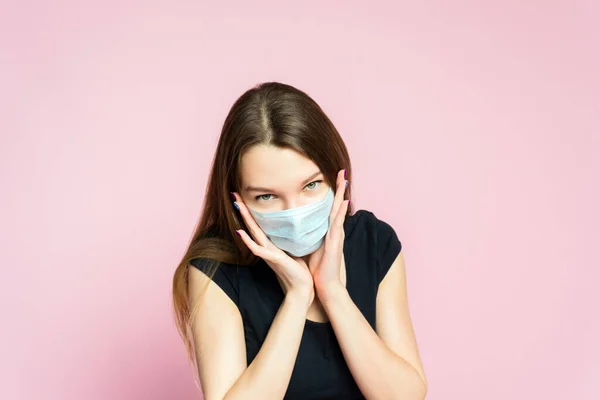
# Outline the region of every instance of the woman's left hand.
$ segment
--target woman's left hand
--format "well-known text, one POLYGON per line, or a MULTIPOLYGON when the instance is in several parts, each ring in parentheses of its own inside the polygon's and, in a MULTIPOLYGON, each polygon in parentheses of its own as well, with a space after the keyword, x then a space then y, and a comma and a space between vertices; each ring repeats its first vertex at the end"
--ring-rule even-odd
POLYGON ((344 222, 350 200, 345 201, 344 197, 346 186, 346 181, 344 175, 344 169, 338 172, 334 202, 329 218, 329 228, 326 234, 323 244, 314 252, 310 255, 308 265, 313 278, 316 294, 323 296, 329 289, 339 286, 343 286, 341 279, 340 273, 345 235, 344 228, 344 222))

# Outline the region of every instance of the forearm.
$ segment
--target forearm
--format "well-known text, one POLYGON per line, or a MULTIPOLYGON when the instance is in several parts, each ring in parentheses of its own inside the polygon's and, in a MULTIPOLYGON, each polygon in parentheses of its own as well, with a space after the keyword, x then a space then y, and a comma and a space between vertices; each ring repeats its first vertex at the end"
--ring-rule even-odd
POLYGON ((303 294, 288 293, 277 313, 261 348, 254 359, 223 398, 227 400, 255 398, 260 399, 282 399, 288 387, 300 344, 306 319, 309 304, 308 296, 303 294))
POLYGON ((343 286, 339 286, 328 290, 321 300, 330 320, 346 362, 356 382, 364 396, 368 399, 400 399, 404 400, 423 399, 425 395, 426 390, 422 380, 416 369, 398 355, 389 349, 373 329, 356 306, 343 286))

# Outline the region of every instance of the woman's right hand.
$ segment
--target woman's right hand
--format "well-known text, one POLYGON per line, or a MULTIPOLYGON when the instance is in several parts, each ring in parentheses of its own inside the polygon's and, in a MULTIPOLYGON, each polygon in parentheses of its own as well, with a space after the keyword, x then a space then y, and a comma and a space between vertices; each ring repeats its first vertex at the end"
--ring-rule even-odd
POLYGON ((239 194, 232 192, 236 203, 239 207, 239 211, 252 236, 251 237, 242 229, 236 231, 248 248, 257 256, 263 259, 271 268, 276 274, 279 280, 284 287, 286 295, 290 293, 308 296, 307 300, 311 303, 314 298, 314 285, 312 275, 306 263, 302 258, 289 255, 279 248, 275 246, 256 222, 239 194))

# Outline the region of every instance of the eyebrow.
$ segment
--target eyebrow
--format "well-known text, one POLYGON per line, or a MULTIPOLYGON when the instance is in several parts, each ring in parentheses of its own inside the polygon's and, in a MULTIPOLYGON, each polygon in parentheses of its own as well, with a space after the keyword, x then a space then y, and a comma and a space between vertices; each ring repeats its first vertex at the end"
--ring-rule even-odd
MULTIPOLYGON (((250 192, 254 191, 255 192, 266 192, 270 193, 275 192, 277 191, 272 189, 262 187, 246 186, 244 191, 250 192)), ((314 178, 322 173, 321 171, 317 171, 317 172, 313 174, 303 181, 302 187, 303 186, 304 186, 312 181, 314 178)))

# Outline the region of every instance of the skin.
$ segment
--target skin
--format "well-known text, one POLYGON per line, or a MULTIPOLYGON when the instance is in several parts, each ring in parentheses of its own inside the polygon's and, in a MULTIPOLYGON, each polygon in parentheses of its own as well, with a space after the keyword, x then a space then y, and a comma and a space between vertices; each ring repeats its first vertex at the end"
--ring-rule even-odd
POLYGON ((284 292, 291 290, 306 290, 312 299, 308 313, 308 319, 323 322, 328 319, 318 295, 325 295, 327 288, 337 283, 342 283, 345 287, 345 265, 342 252, 344 235, 343 224, 349 202, 343 199, 346 182, 343 169, 338 172, 334 201, 330 215, 330 229, 323 244, 317 251, 302 257, 294 257, 282 251, 272 244, 250 214, 248 208, 263 212, 271 212, 300 207, 323 199, 330 187, 325 181, 322 173, 313 161, 290 149, 283 149, 272 146, 255 146, 245 153, 241 160, 242 186, 240 193, 234 193, 240 212, 251 232, 250 236, 242 230, 238 231, 244 242, 254 253, 262 258, 275 270, 284 292))
POLYGON ((376 331, 372 328, 350 297, 345 286, 345 265, 343 257, 344 229, 343 223, 349 203, 342 198, 346 182, 342 170, 338 173, 335 191, 336 195, 330 216, 330 226, 322 246, 312 254, 299 258, 290 256, 273 245, 251 217, 248 207, 261 211, 275 211, 302 206, 322 199, 329 187, 326 183, 312 184, 314 180, 323 180, 323 175, 313 176, 320 171, 312 161, 291 150, 265 146, 255 146, 242 157, 242 189, 234 194, 239 211, 251 232, 237 231, 241 238, 253 253, 265 260, 276 273, 286 294, 259 352, 251 364, 246 365, 243 321, 237 307, 218 286, 195 268, 190 269, 190 292, 194 299, 200 286, 209 283, 206 295, 200 298, 198 315, 192 324, 202 387, 206 400, 248 398, 281 399, 288 387, 307 316, 321 314, 329 319, 347 364, 360 390, 367 399, 424 399, 427 391, 427 382, 419 354, 408 307, 405 266, 402 251, 397 257, 379 286, 376 302, 376 331), (261 186, 268 190, 251 190, 248 186, 261 186))

